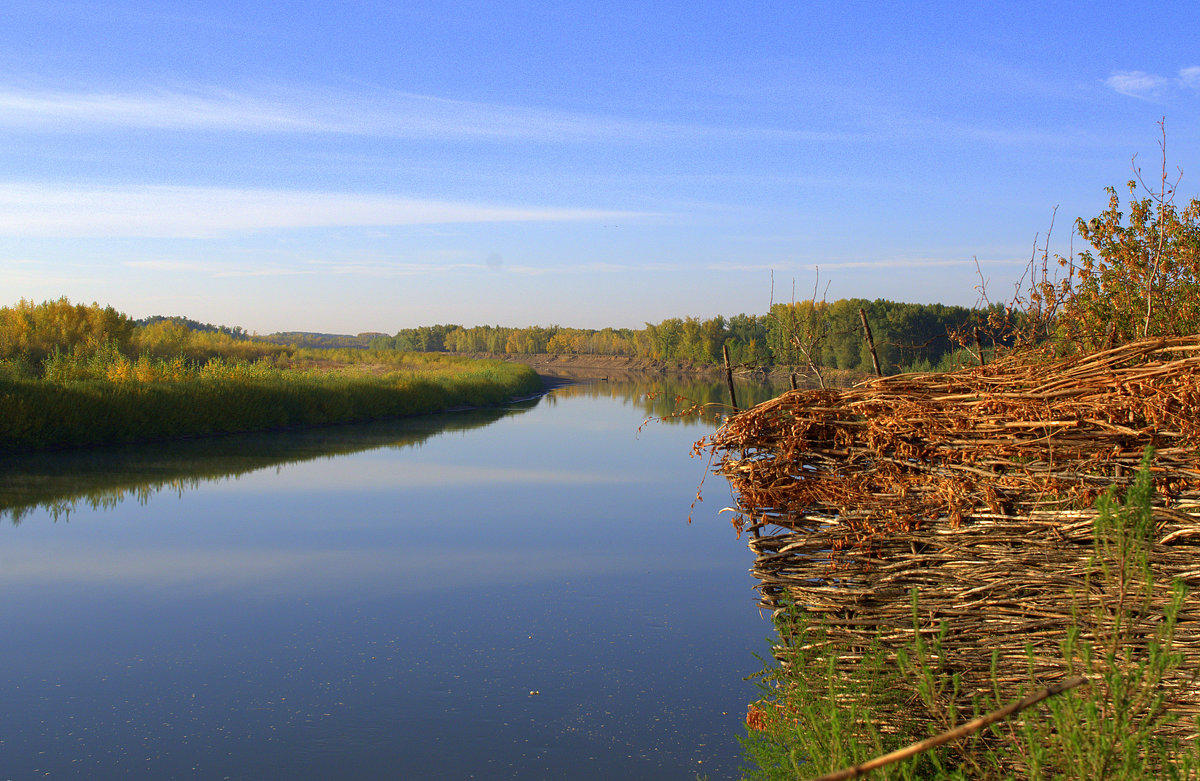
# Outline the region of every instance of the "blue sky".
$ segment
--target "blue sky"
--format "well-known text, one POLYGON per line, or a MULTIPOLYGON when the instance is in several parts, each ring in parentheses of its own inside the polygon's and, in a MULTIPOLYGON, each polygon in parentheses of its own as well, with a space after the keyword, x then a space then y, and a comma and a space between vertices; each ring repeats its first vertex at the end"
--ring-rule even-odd
POLYGON ((1200 193, 1200 16, 1192 3, 757 3, 223 2, 6 0, 0 26, 0 303, 55 298, 110 304, 132 315, 173 314, 255 330, 385 331, 434 322, 634 327, 668 317, 764 312, 772 298, 809 297, 817 275, 830 300, 850 296, 971 305, 977 301, 977 259, 993 300, 1006 299, 1058 205, 1053 250, 1068 252, 1073 218, 1095 216, 1106 204, 1105 185, 1124 187, 1135 153, 1150 181, 1158 175, 1159 118, 1166 117, 1169 165, 1183 169, 1180 198, 1200 193))

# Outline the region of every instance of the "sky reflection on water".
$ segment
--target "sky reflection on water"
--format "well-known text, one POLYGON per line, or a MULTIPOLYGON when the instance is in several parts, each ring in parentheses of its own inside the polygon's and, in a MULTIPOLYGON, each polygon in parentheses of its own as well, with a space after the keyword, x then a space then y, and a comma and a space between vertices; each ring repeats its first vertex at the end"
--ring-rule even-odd
MULTIPOLYGON (((180 491, 156 489, 100 509, 79 506, 57 523, 45 507, 27 508, 18 525, 0 526, 0 647, 7 661, 0 679, 0 749, 11 777, 195 777, 687 778, 736 774, 739 724, 754 690, 744 682, 770 628, 754 607, 748 552, 717 513, 728 490, 712 478, 692 526, 685 521, 704 463, 687 457, 692 442, 707 430, 695 420, 638 429, 648 410, 631 387, 575 387, 505 416, 438 434, 434 418, 324 432, 342 454, 329 458, 300 431, 266 438, 294 460, 270 462, 257 438, 193 444, 206 453, 229 444, 264 461, 228 479, 200 452, 205 474, 180 491), (358 428, 364 450, 350 446, 358 428)), ((108 485, 131 485, 114 459, 108 485)), ((91 480, 88 490, 103 495, 103 481, 91 480)))

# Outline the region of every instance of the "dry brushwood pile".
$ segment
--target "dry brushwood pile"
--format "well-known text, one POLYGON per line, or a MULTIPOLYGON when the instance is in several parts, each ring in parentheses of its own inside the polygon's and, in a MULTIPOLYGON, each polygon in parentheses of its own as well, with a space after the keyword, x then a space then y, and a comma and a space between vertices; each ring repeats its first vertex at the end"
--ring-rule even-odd
MULTIPOLYGON (((1200 668, 1200 404, 1200 337, 1139 340, 1111 350, 1065 359, 1025 355, 954 373, 901 375, 877 379, 849 389, 793 391, 729 418, 721 429, 697 446, 711 448, 736 497, 735 528, 749 533, 764 606, 778 607, 783 596, 826 621, 830 637, 846 648, 880 634, 886 642, 900 643, 912 637, 911 589, 918 588, 920 624, 932 633, 943 619, 950 625, 942 662, 948 670, 962 673, 966 693, 990 691, 991 652, 998 651, 1001 688, 1030 684, 1026 643, 1032 644, 1035 674, 1053 681, 1064 673, 1059 643, 1072 619, 1073 596, 1087 593, 1095 497, 1108 486, 1131 483, 1146 445, 1153 445, 1154 511, 1158 529, 1149 557, 1157 583, 1163 584, 1153 613, 1160 616, 1174 578, 1185 580, 1190 592, 1179 618, 1176 643, 1188 670, 1200 668)), ((1200 699, 1189 687, 1189 714, 1200 712, 1200 699)))

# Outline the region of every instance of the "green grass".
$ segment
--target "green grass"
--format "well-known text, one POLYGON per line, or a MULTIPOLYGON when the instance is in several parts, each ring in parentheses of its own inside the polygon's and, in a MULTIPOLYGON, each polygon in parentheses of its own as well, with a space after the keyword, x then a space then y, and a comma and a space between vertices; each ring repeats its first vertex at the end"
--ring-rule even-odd
MULTIPOLYGON (((1075 596, 1074 620, 1062 629, 1062 673, 1087 677, 1090 685, 1060 694, 1008 721, 913 759, 875 771, 871 779, 994 779, 1067 780, 1200 779, 1200 740, 1183 740, 1162 729, 1177 719, 1171 708, 1176 699, 1190 697, 1195 676, 1183 675, 1183 659, 1175 644, 1175 625, 1187 593, 1182 583, 1158 583, 1147 557, 1154 535, 1149 448, 1135 485, 1120 499, 1112 490, 1101 497, 1094 529, 1094 555, 1089 567, 1087 592, 1075 596), (1163 611, 1150 610, 1150 594, 1168 587, 1174 597, 1163 611)), ((943 624, 940 634, 924 640, 918 631, 917 594, 913 593, 914 634, 904 647, 890 652, 880 643, 866 650, 831 643, 821 624, 794 607, 776 615, 777 641, 788 667, 766 662, 759 676, 762 698, 751 707, 758 725, 742 738, 747 780, 808 779, 856 764, 933 735, 949 727, 1008 704, 998 695, 975 698, 972 714, 954 711, 960 681, 939 671, 940 643, 953 628, 943 624), (882 732, 879 723, 896 723, 896 713, 902 714, 902 733, 882 732)), ((1043 684, 1030 679, 1027 692, 1043 684)))
MULTIPOLYGON (((542 383, 530 367, 498 361, 479 361, 447 356, 390 356, 386 364, 377 356, 357 350, 352 361, 320 369, 304 367, 318 358, 301 354, 289 359, 290 368, 281 368, 269 361, 243 362, 218 359, 202 363, 183 359, 130 359, 115 351, 73 356, 57 353, 44 361, 40 376, 11 361, 0 367, 0 452, 85 446, 362 421, 492 405, 539 391, 542 383)), ((322 363, 345 356, 321 353, 322 363)))

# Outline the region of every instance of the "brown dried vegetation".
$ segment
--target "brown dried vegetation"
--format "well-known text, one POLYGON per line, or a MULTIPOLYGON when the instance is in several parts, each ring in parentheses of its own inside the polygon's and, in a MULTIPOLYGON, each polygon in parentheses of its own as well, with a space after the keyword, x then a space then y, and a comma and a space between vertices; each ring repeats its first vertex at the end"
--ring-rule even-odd
MULTIPOLYGON (((1159 582, 1184 581, 1193 594, 1200 582, 1200 459, 1200 336, 1147 338, 1117 348, 1066 359, 1053 359, 1048 351, 1025 351, 976 368, 941 374, 910 374, 876 379, 849 389, 793 391, 729 418, 717 432, 696 446, 716 453, 715 468, 729 479, 736 498, 734 527, 749 534, 764 606, 775 608, 786 600, 825 620, 829 637, 841 647, 868 647, 875 638, 898 644, 912 637, 911 589, 919 591, 922 631, 935 632, 943 620, 953 628, 945 644, 944 670, 962 674, 964 697, 992 690, 991 657, 997 651, 1000 689, 1015 691, 1035 677, 1057 678, 1063 665, 1058 645, 1077 605, 1074 594, 1087 594, 1095 499, 1108 485, 1129 485, 1147 444, 1157 449, 1154 465, 1156 536, 1150 559, 1159 582)), ((1190 597, 1181 611, 1174 649, 1185 654, 1189 670, 1200 666, 1200 606, 1190 597)), ((1165 587, 1153 607, 1159 612, 1172 598, 1165 587)), ((1200 698, 1190 697, 1186 712, 1200 712, 1200 698)))

